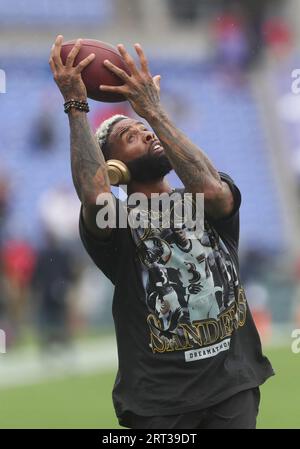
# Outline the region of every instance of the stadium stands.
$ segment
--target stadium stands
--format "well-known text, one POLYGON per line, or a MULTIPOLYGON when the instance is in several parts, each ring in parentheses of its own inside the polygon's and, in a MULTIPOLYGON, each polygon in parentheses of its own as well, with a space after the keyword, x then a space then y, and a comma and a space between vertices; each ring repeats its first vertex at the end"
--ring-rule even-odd
MULTIPOLYGON (((162 73, 163 101, 177 125, 183 129, 191 139, 207 152, 220 171, 227 172, 235 179, 243 194, 241 243, 245 246, 253 245, 268 248, 280 249, 282 229, 274 183, 266 151, 266 143, 255 101, 252 95, 250 85, 245 81, 234 86, 229 84, 213 66, 193 60, 183 63, 179 60, 166 63, 151 58, 153 73, 162 73)), ((11 213, 10 231, 20 233, 35 240, 39 234, 37 206, 40 195, 46 190, 56 185, 71 183, 69 160, 69 140, 68 123, 62 108, 62 99, 51 77, 46 60, 32 59, 2 59, 2 65, 7 75, 7 94, 1 96, 0 109, 1 117, 5 117, 5 124, 1 133, 1 146, 2 164, 10 172, 13 179, 13 201, 11 213), (32 139, 39 118, 45 113, 54 124, 54 133, 52 146, 43 149, 33 148, 32 139)), ((92 113, 105 108, 105 104, 98 103, 91 101, 92 113)), ((175 175, 170 175, 178 186, 179 182, 175 175)))
POLYGON ((72 24, 73 27, 76 23, 97 23, 99 24, 106 20, 110 19, 113 12, 113 3, 102 0, 85 0, 84 4, 79 0, 67 0, 63 2, 56 0, 44 0, 40 1, 32 0, 14 0, 14 2, 0 2, 0 23, 7 25, 11 23, 24 26, 41 25, 52 26, 54 22, 57 24, 72 24))

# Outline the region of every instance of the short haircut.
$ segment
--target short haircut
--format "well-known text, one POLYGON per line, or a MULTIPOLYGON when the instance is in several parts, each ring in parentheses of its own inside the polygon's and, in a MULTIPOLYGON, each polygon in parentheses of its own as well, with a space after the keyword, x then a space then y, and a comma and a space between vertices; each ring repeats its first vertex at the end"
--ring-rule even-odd
POLYGON ((107 119, 103 121, 96 131, 95 136, 100 146, 102 152, 106 161, 107 160, 109 159, 109 149, 108 145, 107 145, 110 134, 114 125, 120 121, 126 119, 130 118, 124 115, 116 114, 118 115, 114 115, 107 119))

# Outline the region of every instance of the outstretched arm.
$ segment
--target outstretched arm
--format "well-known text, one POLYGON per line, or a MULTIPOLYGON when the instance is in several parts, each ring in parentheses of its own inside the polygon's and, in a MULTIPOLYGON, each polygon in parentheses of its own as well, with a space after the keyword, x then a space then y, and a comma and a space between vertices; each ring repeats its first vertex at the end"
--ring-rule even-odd
POLYGON ((119 52, 130 68, 131 76, 127 75, 124 71, 115 66, 109 61, 104 62, 107 67, 124 81, 124 86, 100 86, 103 91, 122 93, 130 102, 136 113, 147 120, 161 142, 172 165, 188 192, 195 193, 204 193, 205 205, 206 212, 215 219, 227 216, 232 212, 234 205, 233 197, 228 184, 222 181, 218 172, 203 151, 191 142, 185 134, 175 127, 164 110, 160 102, 160 88, 159 84, 160 76, 152 77, 149 71, 147 60, 140 45, 136 44, 135 49, 139 57, 141 68, 137 68, 133 58, 128 54, 123 45, 118 46, 119 52))
POLYGON ((227 183, 223 182, 220 177, 218 172, 203 151, 189 140, 182 131, 176 128, 164 111, 160 110, 147 119, 147 120, 160 140, 171 163, 174 169, 186 188, 187 192, 195 193, 199 192, 204 193, 205 210, 211 216, 215 218, 220 218, 229 215, 233 208, 233 199, 232 194, 227 183))
MULTIPOLYGON (((100 193, 105 193, 110 192, 110 185, 104 157, 90 127, 86 113, 73 108, 72 107, 69 113, 71 161, 71 166, 73 182, 78 196, 83 206, 83 213, 85 224, 92 233, 98 236, 105 237, 109 235, 111 231, 110 229, 99 229, 96 224, 96 215, 99 209, 96 203, 97 198, 100 193)), ((80 50, 81 42, 79 39, 68 55, 65 66, 63 64, 60 55, 63 36, 58 36, 52 48, 49 62, 55 81, 59 88, 63 96, 65 101, 73 99, 86 101, 87 95, 86 89, 81 77, 81 72, 96 56, 92 54, 80 62, 77 66, 73 67, 74 61, 80 50)))

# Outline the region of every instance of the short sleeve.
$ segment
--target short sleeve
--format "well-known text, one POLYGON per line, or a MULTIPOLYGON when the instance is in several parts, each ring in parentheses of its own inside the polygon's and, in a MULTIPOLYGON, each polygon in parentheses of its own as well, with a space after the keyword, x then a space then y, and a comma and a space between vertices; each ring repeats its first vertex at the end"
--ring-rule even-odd
POLYGON ((237 250, 239 241, 239 211, 241 203, 241 194, 239 189, 231 177, 223 172, 218 172, 222 180, 227 183, 233 195, 234 201, 234 205, 232 213, 227 217, 216 220, 211 219, 209 220, 214 227, 217 231, 219 235, 229 242, 229 244, 237 250))
POLYGON ((222 180, 223 181, 227 183, 233 195, 234 201, 234 207, 232 212, 230 216, 224 220, 229 219, 234 216, 238 213, 241 205, 241 199, 242 201, 241 193, 239 189, 236 185, 232 178, 228 175, 224 173, 220 172, 219 173, 219 174, 222 180))
MULTIPOLYGON (((120 255, 124 242, 124 238, 128 238, 128 229, 120 229, 117 227, 113 229, 110 238, 106 240, 97 239, 87 228, 84 222, 82 206, 81 208, 79 222, 79 231, 82 242, 88 254, 99 269, 110 279, 113 284, 115 284, 116 276, 120 259, 120 255)), ((118 214, 120 200, 116 199, 116 209, 118 214)))

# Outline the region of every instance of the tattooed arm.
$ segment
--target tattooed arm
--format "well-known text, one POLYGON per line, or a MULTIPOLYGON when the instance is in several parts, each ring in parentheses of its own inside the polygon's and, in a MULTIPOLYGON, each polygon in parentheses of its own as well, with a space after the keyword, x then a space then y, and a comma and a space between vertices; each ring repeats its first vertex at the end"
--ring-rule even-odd
POLYGON ((147 120, 160 140, 173 167, 185 187, 187 192, 195 193, 199 192, 204 194, 204 203, 206 212, 215 219, 228 216, 232 212, 234 205, 233 195, 227 183, 222 181, 219 174, 203 151, 195 145, 179 130, 173 125, 165 112, 161 110, 157 110, 148 117, 147 120))
POLYGON ((83 216, 86 226, 95 236, 105 238, 109 236, 111 232, 110 228, 100 229, 96 223, 96 217, 99 207, 96 203, 99 193, 110 193, 110 185, 104 157, 94 136, 90 128, 87 118, 86 113, 73 109, 69 114, 71 149, 71 166, 73 182, 78 196, 83 206, 83 216))
POLYGON ((161 142, 172 165, 188 192, 195 193, 204 193, 205 205, 206 212, 214 218, 226 217, 232 212, 234 205, 233 195, 227 183, 223 182, 218 173, 206 155, 179 130, 173 125, 160 103, 160 76, 152 77, 149 71, 147 60, 140 45, 136 43, 135 48, 140 60, 141 69, 137 68, 133 58, 128 54, 123 45, 118 46, 119 51, 132 72, 130 77, 122 70, 113 65, 109 60, 105 62, 106 67, 120 77, 124 81, 124 86, 100 86, 103 91, 122 93, 130 102, 136 113, 147 120, 161 142))
MULTIPOLYGON (((100 193, 110 193, 110 185, 104 157, 89 125, 86 113, 73 108, 70 109, 69 116, 71 151, 71 166, 73 182, 78 196, 83 206, 83 215, 84 221, 88 229, 97 237, 106 238, 110 235, 112 229, 99 229, 96 223, 96 216, 100 206, 96 205, 97 198, 100 193)), ((81 41, 78 40, 68 56, 65 65, 63 65, 60 57, 61 47, 63 36, 58 36, 52 48, 49 63, 55 80, 63 96, 65 101, 74 99, 86 101, 87 96, 86 89, 81 77, 81 71, 93 60, 95 55, 91 54, 77 65, 73 67, 74 61, 81 47, 81 41)))

